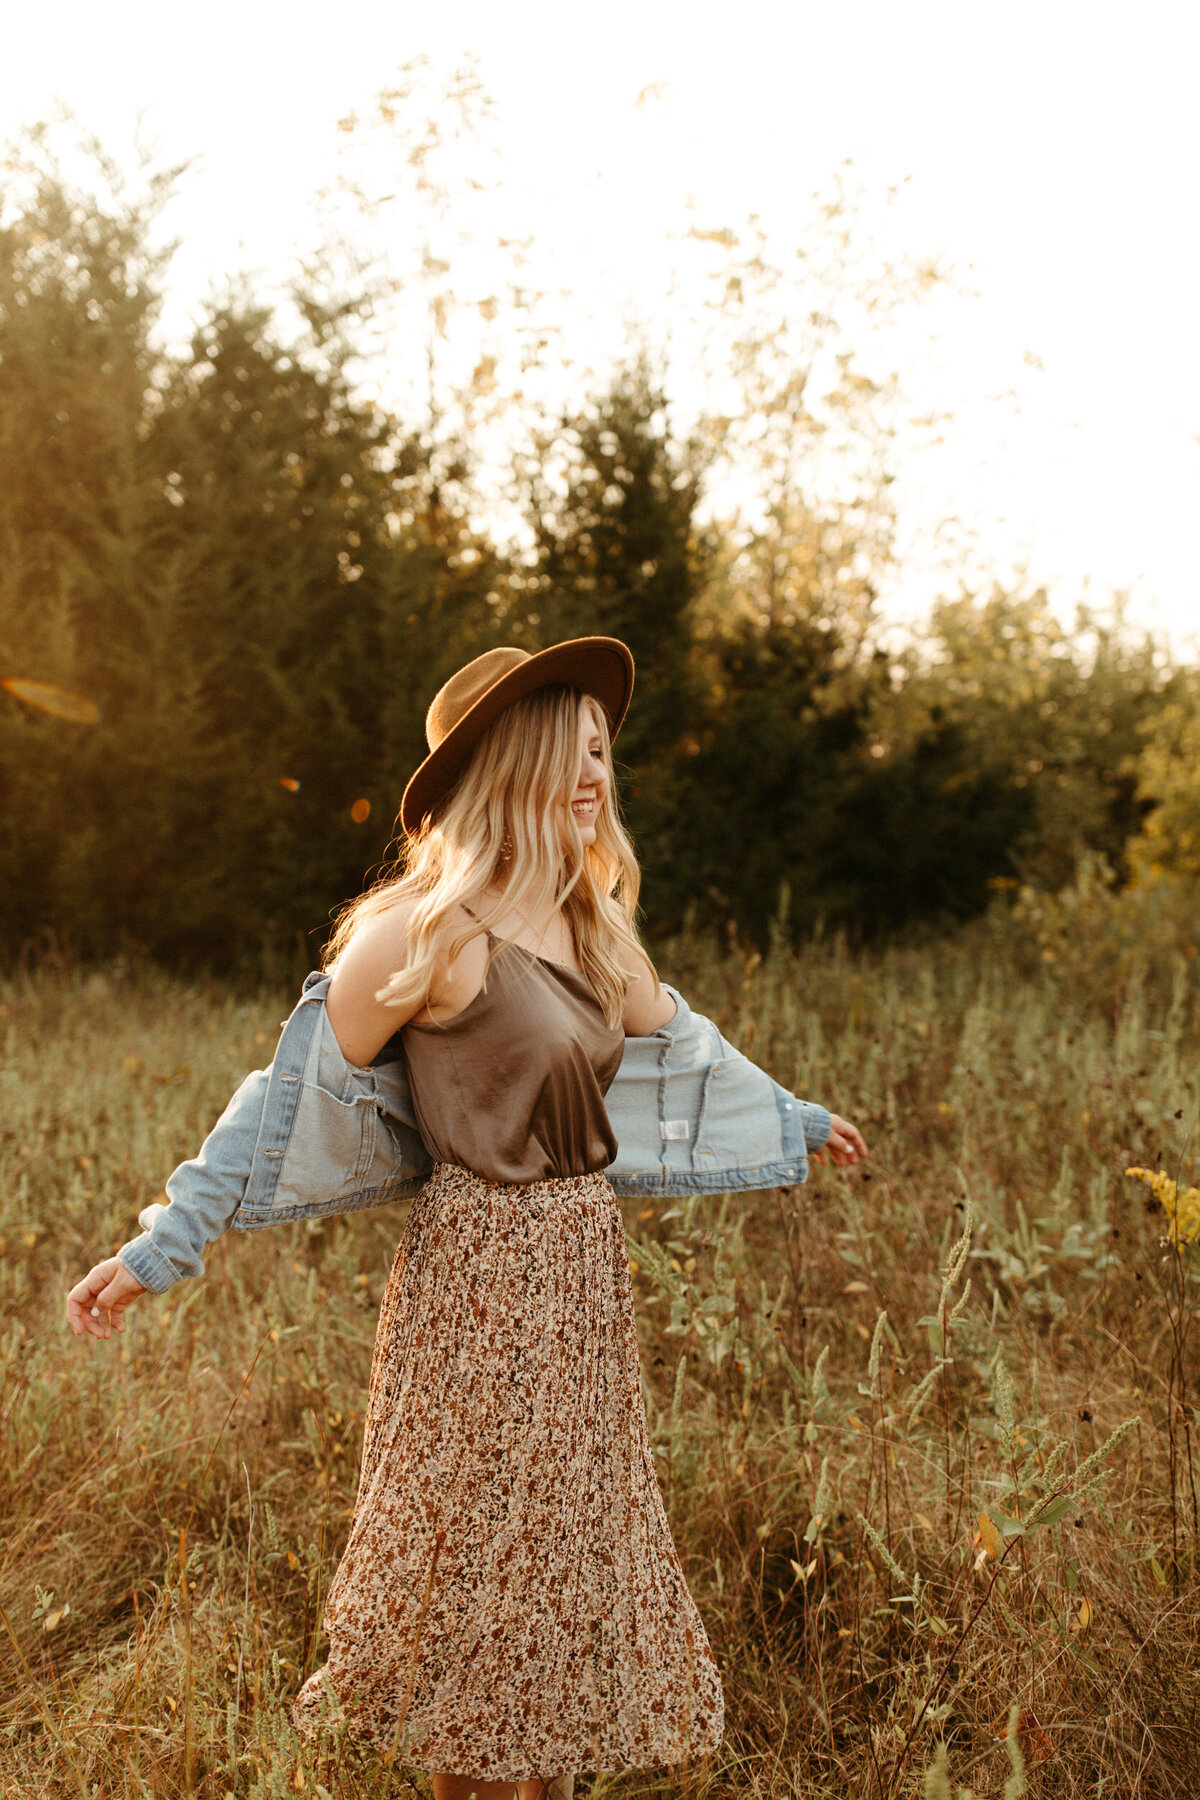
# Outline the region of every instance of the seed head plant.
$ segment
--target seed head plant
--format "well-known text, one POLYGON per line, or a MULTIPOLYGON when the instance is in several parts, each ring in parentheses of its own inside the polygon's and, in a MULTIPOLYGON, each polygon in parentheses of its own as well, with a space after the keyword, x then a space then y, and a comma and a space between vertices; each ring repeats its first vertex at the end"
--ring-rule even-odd
MULTIPOLYGON (((808 1800, 1003 1800, 1161 1800, 1200 1790, 1200 1672, 1191 1317, 1197 1286, 1186 1126, 1200 1105, 1200 982, 1196 961, 1132 964, 1103 995, 1068 956, 1030 968, 1024 934, 1007 941, 990 924, 976 939, 864 957, 835 940, 752 959, 690 935, 657 948, 661 971, 791 1090, 827 1101, 863 1126, 872 1156, 855 1171, 814 1164, 808 1185, 765 1193, 626 1203, 651 1450, 683 1564, 722 1665, 727 1741, 704 1768, 579 1778, 583 1794, 808 1800), (1178 1185, 1150 1218, 1123 1170, 1167 1168, 1178 1185)), ((30 1796, 376 1799, 429 1794, 425 1775, 332 1733, 312 1746, 294 1734, 289 1700, 324 1655, 322 1604, 350 1526, 377 1308, 404 1219, 399 1208, 220 1240, 202 1280, 138 1302, 120 1341, 76 1343, 61 1320, 61 1296, 83 1267, 122 1242, 174 1163, 191 1154, 247 1067, 267 1061, 289 994, 183 981, 131 963, 118 972, 41 966, 0 984, 0 1293, 3 1299, 0 1792, 30 1796)))

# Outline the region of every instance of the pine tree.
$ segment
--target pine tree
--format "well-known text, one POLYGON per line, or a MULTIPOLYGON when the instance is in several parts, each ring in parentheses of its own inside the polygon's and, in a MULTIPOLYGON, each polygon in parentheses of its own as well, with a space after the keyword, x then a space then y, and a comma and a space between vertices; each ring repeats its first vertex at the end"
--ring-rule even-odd
POLYGON ((535 540, 534 571, 525 588, 538 644, 580 635, 611 634, 629 645, 636 663, 636 701, 617 747, 628 816, 651 880, 669 848, 671 795, 681 748, 695 724, 700 698, 693 653, 694 611, 704 568, 692 522, 701 477, 693 452, 670 441, 664 398, 641 367, 621 372, 609 392, 542 442, 538 463, 526 471, 528 511, 535 540))
POLYGON ((53 684, 82 700, 96 722, 77 722, 0 696, 0 800, 8 828, 0 838, 0 917, 10 946, 66 928, 89 939, 106 928, 105 809, 129 807, 132 799, 117 776, 127 755, 129 697, 140 678, 132 651, 149 511, 153 510, 139 445, 155 358, 150 339, 158 304, 158 283, 168 252, 150 249, 151 231, 175 172, 151 173, 139 193, 128 191, 92 145, 100 196, 79 192, 63 178, 49 134, 39 129, 8 164, 0 214, 0 677, 53 684))

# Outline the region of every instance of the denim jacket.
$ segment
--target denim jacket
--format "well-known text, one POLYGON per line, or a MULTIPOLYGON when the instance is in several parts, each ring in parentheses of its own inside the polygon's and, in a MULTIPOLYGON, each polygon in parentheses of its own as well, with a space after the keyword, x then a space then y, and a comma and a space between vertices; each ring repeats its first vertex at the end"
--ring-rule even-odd
MULTIPOLYGON (((181 1164, 166 1182, 169 1204, 153 1203, 138 1216, 144 1232, 119 1250, 120 1260, 144 1287, 161 1294, 176 1281, 203 1274, 202 1251, 230 1225, 237 1231, 348 1212, 406 1198, 421 1186, 433 1167, 417 1128, 403 1052, 395 1039, 369 1067, 352 1066, 343 1055, 324 1006, 330 976, 312 973, 283 1029, 271 1065, 247 1075, 194 1158, 181 1164)), ((674 1019, 647 1037, 629 1037, 605 1104, 620 1147, 606 1174, 618 1195, 673 1195, 767 1188, 805 1181, 808 1150, 823 1146, 831 1128, 826 1108, 794 1097, 731 1046, 711 1021, 693 1012, 675 989, 663 984, 677 1004, 674 1019)))

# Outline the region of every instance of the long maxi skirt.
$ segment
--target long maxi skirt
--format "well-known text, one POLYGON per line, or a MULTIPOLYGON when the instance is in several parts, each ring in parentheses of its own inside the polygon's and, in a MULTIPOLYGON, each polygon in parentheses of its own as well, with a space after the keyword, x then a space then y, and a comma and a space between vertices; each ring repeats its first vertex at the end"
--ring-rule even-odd
POLYGON ((327 1722, 426 1771, 506 1781, 596 1770, 669 1766, 707 1753, 723 1736, 723 1698, 717 1667, 672 1542, 647 1436, 623 1224, 612 1189, 601 1173, 518 1186, 494 1183, 455 1165, 439 1164, 414 1201, 381 1305, 354 1523, 327 1601, 328 1662, 302 1686, 292 1716, 307 1736, 327 1722))

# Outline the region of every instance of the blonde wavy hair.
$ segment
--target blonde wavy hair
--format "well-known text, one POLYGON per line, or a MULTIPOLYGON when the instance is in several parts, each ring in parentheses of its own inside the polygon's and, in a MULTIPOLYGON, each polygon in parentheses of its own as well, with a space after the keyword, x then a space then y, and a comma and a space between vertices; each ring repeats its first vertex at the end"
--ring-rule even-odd
POLYGON ((634 920, 641 872, 617 808, 609 734, 603 708, 579 690, 550 684, 511 704, 492 722, 451 791, 374 886, 340 912, 323 964, 332 971, 360 925, 402 901, 415 901, 408 923, 407 959, 377 996, 387 1004, 427 1004, 437 960, 444 952, 451 963, 466 943, 510 913, 536 919, 561 906, 571 927, 581 966, 611 1026, 619 1026, 630 981, 620 954, 640 951, 634 920), (569 804, 579 779, 579 727, 585 705, 593 715, 609 777, 607 793, 595 816, 595 842, 585 847, 569 804), (501 900, 481 905, 486 889, 501 886, 501 900), (464 906, 477 915, 464 920, 464 906))

